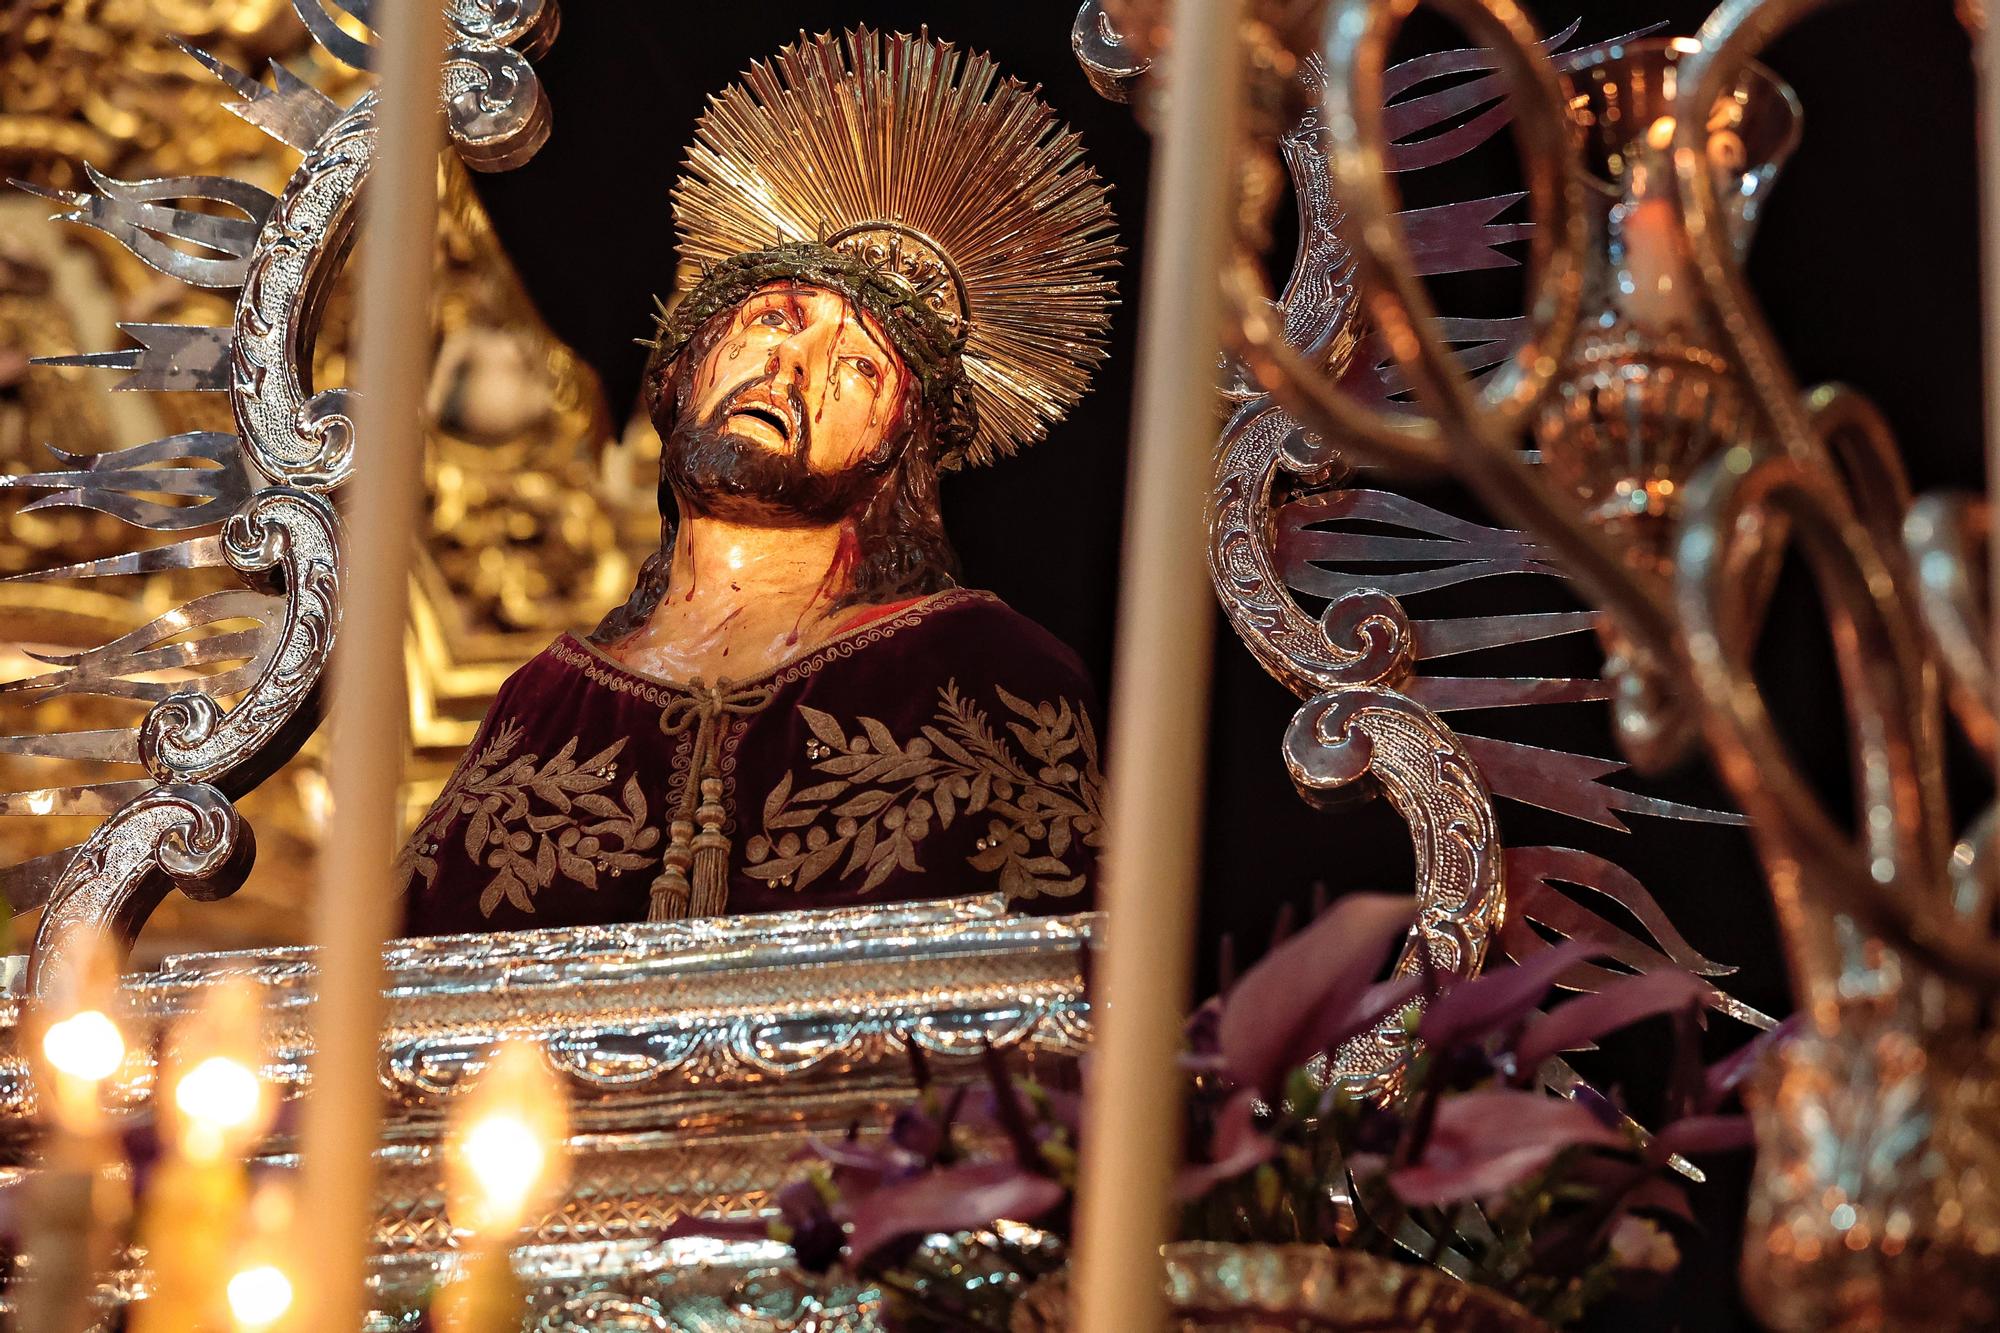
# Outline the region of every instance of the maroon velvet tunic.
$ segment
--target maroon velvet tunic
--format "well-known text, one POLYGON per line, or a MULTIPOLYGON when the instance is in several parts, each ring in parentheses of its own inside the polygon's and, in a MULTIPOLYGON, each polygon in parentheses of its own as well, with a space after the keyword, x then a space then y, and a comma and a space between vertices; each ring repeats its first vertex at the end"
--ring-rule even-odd
POLYGON ((571 634, 558 639, 505 683, 469 749, 401 856, 406 934, 423 934, 644 920, 674 812, 684 809, 701 710, 710 714, 727 815, 729 914, 1003 892, 1018 911, 1076 911, 1089 907, 1101 822, 1101 776, 1091 689, 1072 652, 989 593, 954 589, 858 623, 771 673, 709 692, 640 674, 571 634))

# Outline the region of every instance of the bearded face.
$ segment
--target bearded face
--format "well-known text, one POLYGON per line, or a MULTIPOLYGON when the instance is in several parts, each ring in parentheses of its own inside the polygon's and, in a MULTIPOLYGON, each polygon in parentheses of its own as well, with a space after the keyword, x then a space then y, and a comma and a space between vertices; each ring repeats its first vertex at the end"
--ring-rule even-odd
POLYGON ((778 281, 761 288, 706 330, 687 351, 695 360, 679 372, 675 391, 661 400, 672 421, 655 418, 663 439, 662 481, 673 490, 681 509, 719 518, 776 525, 833 522, 865 506, 895 463, 909 432, 904 403, 910 377, 876 320, 834 291, 805 284, 778 281))

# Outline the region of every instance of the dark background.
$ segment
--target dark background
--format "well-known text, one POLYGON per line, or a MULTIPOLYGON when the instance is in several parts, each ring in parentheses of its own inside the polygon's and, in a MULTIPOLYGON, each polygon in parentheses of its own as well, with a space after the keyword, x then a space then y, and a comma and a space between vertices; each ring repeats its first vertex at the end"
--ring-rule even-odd
MULTIPOLYGON (((522 170, 480 179, 480 190, 548 323, 600 371, 616 411, 634 399, 650 293, 668 291, 675 268, 668 191, 704 98, 804 28, 933 26, 937 35, 994 54, 1003 70, 1032 83, 1083 136, 1090 159, 1111 183, 1128 256, 1108 361, 1091 394, 1049 440, 1018 458, 947 480, 946 515, 970 584, 992 589, 1076 647, 1103 689, 1110 678, 1140 252, 1145 230, 1149 144, 1129 108, 1097 97, 1068 49, 1073 0, 964 4, 878 2, 682 6, 587 0, 566 6, 560 40, 538 63, 556 112, 549 146, 522 170)), ((1873 397, 1899 432, 1917 489, 1979 485, 1978 283, 1972 77, 1968 42, 1944 3, 1861 0, 1809 21, 1764 55, 1805 104, 1805 136, 1772 197, 1751 258, 1751 279, 1802 383, 1842 379, 1873 397)), ((1298 701, 1264 674, 1218 618, 1202 923, 1204 961, 1226 931, 1254 954, 1282 903, 1303 907, 1317 882, 1333 891, 1409 884, 1408 838, 1380 803, 1329 814, 1309 811, 1292 792, 1278 757, 1278 739, 1298 701)), ((1515 806, 1502 807, 1508 842, 1588 846, 1637 872, 1698 950, 1742 969, 1728 984, 1741 998, 1774 1014, 1788 1010, 1783 961, 1762 882, 1741 832, 1633 816, 1629 834, 1606 833, 1515 806)), ((1840 805, 1846 779, 1831 661, 1808 582, 1792 576, 1782 585, 1762 664, 1767 686, 1804 763, 1840 805)), ((1722 1166, 1696 1199, 1704 1227, 1665 1300, 1601 1311, 1594 1328, 1720 1330, 1752 1327, 1733 1293, 1745 1166, 1722 1166)), ((1684 0, 1537 0, 1528 7, 1546 33, 1581 16, 1584 43, 1664 20, 1671 34, 1693 33, 1707 8, 1684 0)), ((1467 729, 1607 756, 1615 754, 1599 705, 1494 720, 1454 715, 1467 729)), ((1643 1107, 1664 1062, 1663 1033, 1642 1029, 1588 1066, 1643 1107)), ((1685 799, 1724 802, 1698 767, 1646 788, 1685 799)), ((1591 667, 1564 644, 1528 673, 1591 667)), ((1722 1022, 1711 1036, 1718 1050, 1742 1038, 1722 1022)), ((1413 45, 1464 44, 1418 29, 1413 45)))

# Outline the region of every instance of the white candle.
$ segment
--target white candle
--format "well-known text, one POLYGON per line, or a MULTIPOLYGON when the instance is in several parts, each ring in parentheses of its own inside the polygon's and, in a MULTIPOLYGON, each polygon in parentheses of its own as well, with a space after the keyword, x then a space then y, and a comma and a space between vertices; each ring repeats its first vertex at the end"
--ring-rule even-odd
MULTIPOLYGON (((1979 141, 1982 221, 1982 301, 1984 353, 1986 459, 1989 515, 1988 590, 2000 591, 2000 38, 1996 38, 1985 3, 1962 5, 1961 14, 1971 14, 1979 85, 1979 141)), ((1995 665, 1996 681, 2000 681, 2000 613, 1990 614, 1989 661, 1995 665)), ((1999 696, 1992 703, 2000 713, 1999 696)))
POLYGON ((564 1178, 568 1115, 563 1089, 535 1046, 511 1041, 498 1048, 476 1085, 454 1109, 446 1146, 446 1182, 452 1226, 460 1238, 460 1273, 443 1293, 440 1326, 448 1333, 509 1333, 520 1325, 522 1296, 510 1263, 515 1237, 555 1193, 564 1178))
POLYGON ((34 1063, 38 1097, 48 1130, 35 1171, 26 1184, 24 1247, 30 1276, 19 1295, 18 1326, 44 1333, 75 1333, 95 1320, 92 1298, 98 1276, 106 1269, 129 1202, 123 1187, 107 1169, 115 1159, 115 1142, 100 1105, 101 1087, 118 1076, 129 1051, 113 1013, 117 972, 105 940, 98 936, 57 970, 51 992, 29 1016, 27 1052, 34 1063))
POLYGON ((376 1061, 381 1014, 381 946, 392 930, 396 803, 405 739, 403 644, 411 534, 418 528, 422 452, 421 415, 431 347, 430 313, 440 121, 441 5, 435 0, 396 0, 375 6, 380 106, 376 155, 364 201, 359 252, 357 469, 347 491, 344 619, 333 678, 335 705, 328 772, 334 806, 312 919, 319 977, 314 1021, 313 1089, 303 1114, 304 1192, 316 1220, 310 1297, 302 1302, 315 1328, 350 1333, 363 1322, 365 1261, 373 1217, 373 1159, 380 1114, 376 1061))
POLYGON ((274 1101, 258 1076, 262 999, 255 982, 231 977, 208 991, 197 1011, 175 1027, 162 1058, 153 1109, 163 1148, 142 1201, 138 1235, 150 1269, 151 1289, 129 1316, 133 1333, 169 1333, 216 1327, 236 1252, 242 1242, 250 1196, 245 1157, 266 1132, 274 1101))
POLYGON ((1169 1236, 1171 1177, 1179 1151, 1181 1089, 1177 1061, 1194 929, 1214 610, 1204 561, 1204 500, 1218 427, 1216 384, 1222 310, 1219 279, 1229 241, 1230 160, 1238 112, 1240 0, 1174 0, 1155 148, 1119 609, 1103 899, 1111 918, 1095 984, 1093 1072, 1080 1192, 1075 1327, 1092 1333, 1159 1328, 1164 1315, 1159 1247, 1169 1236))

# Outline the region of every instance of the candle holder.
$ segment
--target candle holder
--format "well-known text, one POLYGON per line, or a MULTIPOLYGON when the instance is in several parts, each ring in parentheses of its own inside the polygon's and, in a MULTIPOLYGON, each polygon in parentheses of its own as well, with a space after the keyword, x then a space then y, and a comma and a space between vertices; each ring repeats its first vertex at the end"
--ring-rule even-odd
MULTIPOLYGON (((1649 38, 1591 50, 1560 65, 1567 109, 1581 134, 1587 232, 1579 319, 1559 377, 1544 397, 1530 430, 1551 485, 1566 493, 1588 522, 1601 527, 1627 560, 1662 574, 1672 568, 1671 546, 1692 476, 1718 452, 1753 439, 1757 426, 1732 364, 1700 298, 1692 251, 1678 225, 1675 116, 1681 61, 1700 48, 1685 39, 1649 38)), ((1800 111, 1795 94, 1764 67, 1745 65, 1705 119, 1703 152, 1723 203, 1730 255, 1738 261, 1747 253, 1760 208, 1799 135, 1800 111)))
MULTIPOLYGON (((37 814, 105 814, 81 845, 21 866, 15 904, 41 907, 30 967, 38 989, 81 942, 101 935, 125 949, 170 891, 208 902, 234 894, 250 872, 256 840, 233 803, 287 763, 319 725, 327 671, 342 624, 344 527, 331 498, 353 478, 357 454, 350 390, 314 385, 315 352, 332 290, 352 251, 362 189, 378 157, 377 91, 364 85, 344 107, 281 66, 268 83, 192 46, 185 49, 226 88, 231 111, 300 157, 277 195, 245 180, 209 175, 126 181, 92 170, 87 190, 29 188, 65 207, 59 218, 105 232, 170 280, 227 294, 233 311, 224 325, 123 324, 138 347, 37 359, 37 363, 131 372, 117 388, 159 392, 208 391, 226 399, 235 432, 192 431, 101 454, 72 498, 171 539, 146 541, 122 555, 41 572, 48 577, 93 578, 117 572, 218 569, 241 586, 198 596, 111 643, 64 658, 46 682, 52 696, 92 693, 150 701, 142 720, 115 738, 42 736, 38 754, 136 765, 137 776, 38 793, 37 814), (137 500, 163 473, 148 469, 191 457, 209 462, 173 484, 201 503, 176 508, 137 500), (169 658, 178 667, 226 667, 167 685, 141 679, 169 658), (253 628, 193 643, 174 641, 219 619, 250 619, 253 628)), ((439 84, 450 146, 472 170, 510 170, 537 152, 550 133, 550 106, 530 60, 553 40, 560 19, 555 0, 447 6, 446 76, 439 84)), ((366 6, 295 0, 291 5, 326 59, 368 71, 382 54, 353 28, 366 6)))

